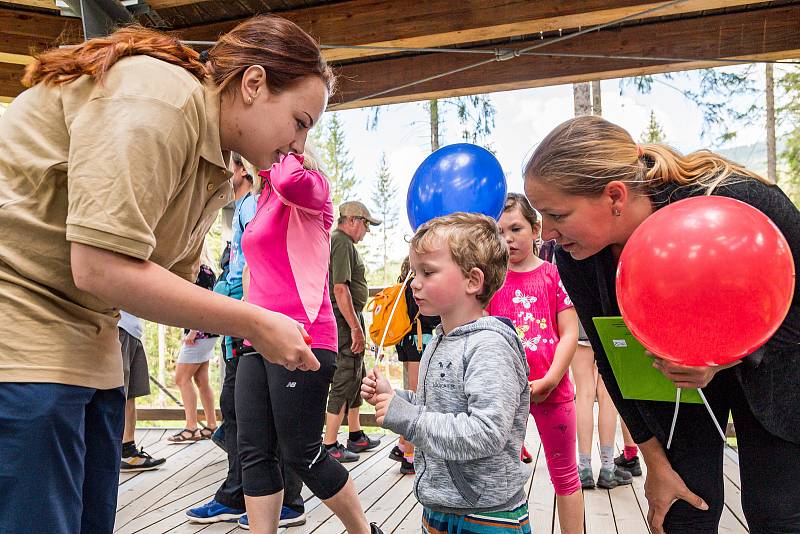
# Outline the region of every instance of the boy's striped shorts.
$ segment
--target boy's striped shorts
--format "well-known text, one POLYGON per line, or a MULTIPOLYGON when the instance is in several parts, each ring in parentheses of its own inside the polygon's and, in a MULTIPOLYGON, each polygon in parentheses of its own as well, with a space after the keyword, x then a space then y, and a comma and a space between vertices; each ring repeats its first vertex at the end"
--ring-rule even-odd
POLYGON ((527 503, 511 511, 488 512, 465 515, 457 515, 434 511, 427 508, 423 508, 422 525, 422 532, 428 534, 531 534, 527 503))

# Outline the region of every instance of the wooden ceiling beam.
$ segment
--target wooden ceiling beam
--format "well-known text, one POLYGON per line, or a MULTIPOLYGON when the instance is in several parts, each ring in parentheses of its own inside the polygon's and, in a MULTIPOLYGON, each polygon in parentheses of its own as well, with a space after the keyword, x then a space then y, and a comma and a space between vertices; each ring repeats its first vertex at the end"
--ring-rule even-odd
POLYGON ((71 18, 48 14, 17 10, 8 8, 0 7, 0 52, 11 54, 29 55, 35 51, 43 50, 62 43, 80 43, 83 39, 82 26, 79 19, 71 18))
MULTIPOLYGON (((449 46, 557 30, 591 26, 609 22, 669 3, 664 1, 642 0, 510 0, 498 1, 476 0, 427 0, 423 2, 404 0, 391 1, 379 0, 351 0, 332 4, 277 13, 295 22, 325 45, 363 45, 423 48, 449 46)), ((758 3, 751 0, 687 0, 677 4, 643 15, 642 19, 660 16, 682 14, 758 3)), ((184 38, 190 40, 214 40, 235 26, 238 20, 190 27, 178 30, 184 38)), ((386 54, 379 50, 351 49, 326 49, 325 54, 328 61, 335 61, 386 54)))
POLYGON ((24 7, 31 7, 41 9, 48 9, 57 12, 59 11, 55 4, 55 0, 1 0, 3 3, 8 4, 18 5, 24 7))
MULTIPOLYGON (((453 54, 429 54, 345 65, 338 69, 340 85, 329 109, 342 109, 463 95, 656 73, 719 66, 721 62, 707 61, 682 61, 626 60, 599 58, 524 56, 501 62, 496 62, 359 102, 353 100, 480 61, 484 56, 453 54)), ((588 34, 539 49, 537 52, 586 53, 605 55, 665 56, 687 58, 787 59, 800 57, 800 5, 788 6, 656 23, 588 34)), ((541 41, 533 41, 510 47, 518 49, 541 41)))

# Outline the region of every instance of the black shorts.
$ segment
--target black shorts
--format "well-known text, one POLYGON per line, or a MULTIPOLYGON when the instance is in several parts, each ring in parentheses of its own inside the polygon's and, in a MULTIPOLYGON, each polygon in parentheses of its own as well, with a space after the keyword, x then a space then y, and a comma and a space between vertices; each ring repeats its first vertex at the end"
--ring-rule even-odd
POLYGON ((147 358, 141 341, 133 336, 123 329, 119 327, 119 333, 123 363, 124 383, 124 387, 126 394, 126 399, 132 399, 150 394, 150 389, 147 358))

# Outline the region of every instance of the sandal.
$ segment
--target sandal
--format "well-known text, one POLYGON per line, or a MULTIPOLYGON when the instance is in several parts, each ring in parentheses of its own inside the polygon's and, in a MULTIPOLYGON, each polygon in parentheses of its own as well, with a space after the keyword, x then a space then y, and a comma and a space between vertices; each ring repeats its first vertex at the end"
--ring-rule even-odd
POLYGON ((217 429, 217 427, 212 428, 208 427, 204 427, 198 430, 200 430, 200 439, 202 440, 211 439, 212 436, 217 429))
POLYGON ((202 439, 199 428, 192 430, 185 427, 184 429, 168 438, 169 442, 174 444, 200 441, 198 440, 202 439))

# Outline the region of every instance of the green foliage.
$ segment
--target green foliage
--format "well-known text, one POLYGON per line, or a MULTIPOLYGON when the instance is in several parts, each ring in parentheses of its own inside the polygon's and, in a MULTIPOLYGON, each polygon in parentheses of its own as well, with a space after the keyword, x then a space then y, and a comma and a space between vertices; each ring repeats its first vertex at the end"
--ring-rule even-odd
POLYGON ((640 76, 620 80, 620 91, 622 95, 629 86, 641 94, 647 94, 651 92, 654 83, 661 83, 676 90, 693 103, 700 111, 704 120, 703 137, 713 137, 716 144, 732 140, 736 135, 735 126, 763 119, 763 108, 757 102, 756 96, 759 91, 755 84, 755 79, 753 75, 754 65, 748 65, 744 67, 731 67, 704 69, 699 71, 700 79, 697 89, 682 89, 669 81, 680 79, 686 79, 691 75, 685 72, 640 76), (754 103, 742 109, 736 106, 737 96, 754 95, 754 103))
MULTIPOLYGON (((460 137, 463 141, 480 145, 494 153, 493 149, 489 140, 494 129, 496 111, 489 94, 481 94, 445 99, 435 99, 422 103, 428 115, 432 141, 432 151, 439 147, 439 140, 442 133, 442 125, 447 123, 446 118, 448 110, 454 111, 460 127, 460 137)), ((380 116, 383 106, 375 106, 366 109, 367 113, 366 126, 368 130, 375 130, 378 125, 380 116)))
POLYGON ((640 137, 640 141, 644 143, 667 143, 662 129, 655 116, 655 112, 651 110, 649 123, 645 131, 643 131, 640 137))
POLYGON ((782 173, 781 185, 796 205, 800 206, 800 70, 796 67, 782 74, 777 83, 782 104, 776 111, 778 122, 788 129, 785 148, 781 155, 784 160, 787 172, 782 173))
POLYGON ((489 95, 479 94, 452 99, 455 106, 459 123, 462 129, 461 138, 466 142, 477 144, 486 145, 490 137, 495 126, 495 121, 496 109, 491 101, 489 95))
POLYGON ((389 282, 388 255, 398 222, 399 216, 396 201, 398 193, 398 188, 394 182, 386 161, 385 153, 381 154, 377 177, 374 185, 371 199, 378 217, 382 219, 383 223, 372 231, 373 235, 379 237, 382 254, 381 269, 382 275, 382 286, 389 282))
POLYGON ((312 133, 312 142, 321 153, 323 167, 332 185, 332 198, 335 209, 344 201, 355 199, 354 194, 358 181, 353 170, 353 162, 346 145, 344 127, 337 114, 333 112, 327 114, 325 119, 319 123, 312 133))

